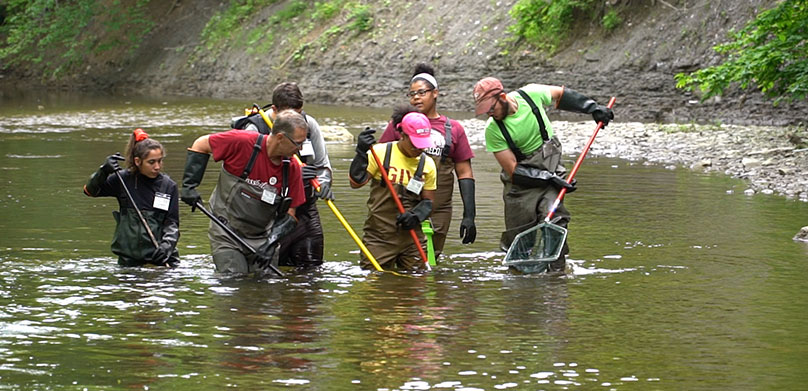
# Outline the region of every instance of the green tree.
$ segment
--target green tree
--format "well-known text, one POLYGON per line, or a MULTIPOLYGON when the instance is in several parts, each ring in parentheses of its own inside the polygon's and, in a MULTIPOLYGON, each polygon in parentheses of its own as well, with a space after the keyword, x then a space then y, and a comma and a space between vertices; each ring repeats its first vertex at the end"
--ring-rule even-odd
POLYGON ((692 73, 680 73, 675 76, 678 88, 700 88, 703 99, 722 94, 732 83, 738 83, 743 90, 753 85, 768 96, 775 98, 775 105, 782 99, 799 100, 805 99, 808 91, 808 0, 786 0, 773 8, 761 13, 740 31, 731 33, 733 41, 713 47, 715 51, 728 57, 722 64, 702 69, 692 73))

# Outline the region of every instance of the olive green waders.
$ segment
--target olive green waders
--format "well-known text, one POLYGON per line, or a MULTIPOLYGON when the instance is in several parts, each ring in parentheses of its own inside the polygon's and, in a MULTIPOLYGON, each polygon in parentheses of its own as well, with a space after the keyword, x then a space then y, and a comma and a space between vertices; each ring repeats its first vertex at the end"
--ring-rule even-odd
MULTIPOLYGON (((262 201, 263 190, 228 172, 222 167, 216 187, 212 193, 210 200, 211 212, 228 226, 253 248, 260 248, 267 240, 268 235, 277 217, 277 210, 281 203, 281 195, 277 196, 275 205, 262 201)), ((222 228, 212 222, 208 232, 214 261, 217 271, 223 273, 248 273, 256 270, 256 256, 229 236, 222 228)), ((276 188, 269 186, 266 191, 275 192, 276 188)), ((275 258, 271 261, 277 266, 277 251, 275 258)))
MULTIPOLYGON (((500 245, 503 251, 507 251, 517 234, 537 225, 546 217, 560 190, 551 184, 545 186, 526 188, 512 183, 510 178, 503 170, 499 176, 504 185, 503 194, 506 230, 501 234, 500 245)), ((525 159, 520 161, 519 164, 534 167, 556 173, 557 175, 562 176, 566 173, 566 169, 560 164, 561 156, 561 143, 554 137, 525 159)), ((566 228, 571 217, 571 215, 561 202, 556 211, 553 222, 562 227, 566 228)), ((563 270, 565 262, 565 256, 568 252, 568 247, 566 242, 558 260, 548 265, 550 271, 557 270, 563 270)))

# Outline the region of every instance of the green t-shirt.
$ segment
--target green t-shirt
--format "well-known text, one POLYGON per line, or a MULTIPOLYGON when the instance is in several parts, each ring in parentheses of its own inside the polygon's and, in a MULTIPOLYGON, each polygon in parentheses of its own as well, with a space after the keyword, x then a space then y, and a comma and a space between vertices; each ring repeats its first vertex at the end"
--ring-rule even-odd
MULTIPOLYGON (((523 154, 528 155, 537 150, 543 143, 539 126, 529 105, 516 90, 507 94, 516 100, 518 107, 515 113, 506 117, 503 121, 516 146, 521 150, 523 154)), ((546 87, 535 84, 530 84, 520 88, 531 97, 538 108, 543 119, 549 137, 552 138, 554 134, 551 124, 542 106, 552 103, 551 91, 546 87)), ((485 133, 486 150, 495 153, 508 149, 508 145, 499 127, 495 122, 493 118, 489 118, 486 124, 485 133)))

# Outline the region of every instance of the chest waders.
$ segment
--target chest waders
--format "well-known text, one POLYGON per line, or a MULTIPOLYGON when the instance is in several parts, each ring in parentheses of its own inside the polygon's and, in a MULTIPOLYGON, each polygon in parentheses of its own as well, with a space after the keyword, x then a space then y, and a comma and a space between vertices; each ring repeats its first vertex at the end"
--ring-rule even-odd
MULTIPOLYGON (((263 190, 245 181, 248 176, 257 158, 263 147, 265 135, 260 134, 253 149, 253 153, 240 178, 226 171, 223 165, 216 187, 212 193, 209 201, 211 212, 229 227, 253 248, 258 248, 266 242, 267 236, 277 217, 279 207, 288 190, 286 183, 288 162, 284 162, 283 179, 283 189, 272 204, 262 201, 263 190)), ((255 255, 235 241, 218 225, 211 223, 208 234, 217 271, 235 273, 247 273, 255 270, 255 255)), ((267 191, 274 191, 274 187, 269 187, 267 191)))
POLYGON ((430 217, 433 227, 434 233, 432 239, 436 258, 442 253, 452 217, 452 198, 455 180, 455 165, 452 158, 448 157, 452 144, 451 121, 448 117, 445 123, 445 143, 440 156, 430 156, 435 162, 437 170, 437 188, 435 192, 435 198, 433 202, 433 209, 430 217))
MULTIPOLYGON (((147 263, 146 259, 150 257, 155 248, 148 233, 139 218, 136 211, 131 206, 112 213, 117 223, 111 248, 112 252, 118 256, 118 265, 123 266, 141 266, 147 263)), ((162 211, 144 210, 140 211, 156 238, 162 237, 164 223, 169 213, 162 211)))
MULTIPOLYGON (((500 246, 503 251, 507 251, 517 234, 540 223, 548 213, 559 192, 557 187, 550 185, 540 187, 526 188, 512 183, 511 179, 503 170, 500 175, 500 179, 504 185, 503 194, 506 230, 501 235, 500 246)), ((543 142, 537 150, 525 156, 515 144, 502 121, 495 120, 510 148, 514 153, 519 164, 535 167, 563 176, 566 170, 561 163, 562 150, 560 141, 555 137, 549 138, 548 134, 539 109, 528 95, 523 90, 517 90, 530 106, 538 122, 543 142)), ((566 228, 571 216, 562 203, 558 207, 555 214, 556 224, 566 228)), ((568 252, 568 247, 565 241, 559 260, 562 269, 564 262, 564 257, 568 252)), ((559 266, 554 263, 550 268, 555 269, 559 266)))
MULTIPOLYGON (((367 202, 368 210, 368 217, 364 226, 363 242, 382 267, 388 270, 397 268, 407 270, 414 270, 423 267, 425 261, 420 258, 419 251, 415 246, 408 230, 400 229, 396 224, 396 218, 399 213, 397 206, 383 180, 378 180, 374 178, 371 182, 370 194, 367 202)), ((408 191, 401 184, 393 184, 406 210, 411 208, 421 201, 421 196, 408 191)), ((422 178, 426 156, 422 154, 413 178, 422 178)), ((392 151, 393 143, 387 143, 387 148, 384 160, 384 167, 388 169, 392 151)), ((367 269, 373 268, 370 261, 361 253, 361 267, 367 269)), ((419 225, 416 231, 423 247, 426 241, 419 225)))

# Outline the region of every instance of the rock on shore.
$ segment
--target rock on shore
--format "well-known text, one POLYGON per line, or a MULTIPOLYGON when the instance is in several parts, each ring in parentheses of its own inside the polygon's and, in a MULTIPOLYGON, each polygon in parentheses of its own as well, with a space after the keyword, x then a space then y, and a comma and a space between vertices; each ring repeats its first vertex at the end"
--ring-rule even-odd
MULTIPOLYGON (((808 136, 793 128, 756 126, 714 125, 687 125, 642 123, 613 123, 600 131, 590 150, 590 154, 645 162, 649 164, 663 164, 675 168, 679 166, 707 172, 715 171, 746 180, 749 186, 745 194, 778 194, 808 202, 808 148, 802 140, 808 140, 808 136)), ((575 122, 553 121, 553 128, 563 144, 565 154, 578 154, 584 147, 595 127, 593 122, 575 122)), ((461 121, 472 145, 484 145, 484 121, 474 119, 461 121)))

